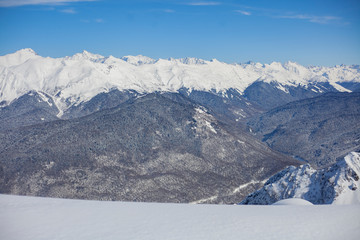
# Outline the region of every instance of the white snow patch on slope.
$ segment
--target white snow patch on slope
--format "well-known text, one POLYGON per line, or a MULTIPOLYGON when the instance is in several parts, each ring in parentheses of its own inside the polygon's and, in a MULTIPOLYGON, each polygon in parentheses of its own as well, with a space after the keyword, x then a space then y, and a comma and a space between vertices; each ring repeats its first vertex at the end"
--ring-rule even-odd
POLYGON ((50 98, 43 93, 41 92, 37 92, 40 97, 41 97, 42 101, 46 102, 49 106, 52 106, 53 105, 50 98))
POLYGON ((333 82, 332 85, 335 89, 341 92, 352 92, 352 91, 347 89, 343 87, 337 83, 335 82, 333 82))
POLYGON ((196 132, 198 135, 200 132, 204 133, 208 131, 208 130, 213 133, 216 134, 217 134, 217 132, 213 126, 214 125, 216 124, 216 120, 215 119, 211 114, 207 113, 207 110, 203 107, 199 107, 195 108, 195 113, 193 117, 195 121, 195 126, 192 127, 196 132))
POLYGON ((206 198, 198 200, 191 202, 191 204, 200 204, 208 202, 210 202, 217 199, 219 197, 216 195, 214 196, 213 196, 206 198))
POLYGON ((15 240, 63 240, 67 239, 86 240, 107 240, 120 239, 153 240, 164 239, 181 240, 185 239, 208 240, 224 239, 229 240, 247 239, 258 240, 268 239, 317 240, 341 239, 356 240, 360 234, 359 205, 351 205, 337 206, 333 205, 321 206, 304 206, 300 205, 276 206, 205 205, 144 203, 107 202, 42 198, 19 196, 0 195, 0 239, 15 240))
POLYGON ((211 129, 209 130, 216 134, 217 132, 213 127, 210 122, 206 121, 204 121, 204 122, 208 129, 211 129))
POLYGON ((258 183, 263 183, 266 181, 257 181, 253 180, 245 184, 243 184, 233 190, 233 194, 234 194, 241 191, 243 189, 251 185, 260 184, 258 183))

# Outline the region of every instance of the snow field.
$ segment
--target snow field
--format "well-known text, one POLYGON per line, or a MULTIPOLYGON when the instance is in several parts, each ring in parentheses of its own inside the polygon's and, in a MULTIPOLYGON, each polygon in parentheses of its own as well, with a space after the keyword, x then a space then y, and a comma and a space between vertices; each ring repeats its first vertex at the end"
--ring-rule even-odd
POLYGON ((107 202, 57 199, 19 196, 0 195, 0 239, 15 240, 35 239, 39 240, 84 239, 141 239, 154 240, 165 239, 169 240, 184 239, 208 240, 215 239, 302 239, 327 239, 357 239, 360 235, 360 205, 309 205, 252 206, 232 205, 204 205, 149 203, 107 202))

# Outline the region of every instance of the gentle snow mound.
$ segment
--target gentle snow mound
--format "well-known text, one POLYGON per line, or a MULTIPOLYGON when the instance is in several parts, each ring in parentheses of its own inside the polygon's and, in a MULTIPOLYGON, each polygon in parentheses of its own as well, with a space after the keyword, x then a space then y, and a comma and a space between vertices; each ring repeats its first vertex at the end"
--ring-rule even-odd
POLYGON ((313 205, 312 203, 303 199, 295 198, 291 198, 289 199, 285 199, 278 201, 271 205, 313 205))

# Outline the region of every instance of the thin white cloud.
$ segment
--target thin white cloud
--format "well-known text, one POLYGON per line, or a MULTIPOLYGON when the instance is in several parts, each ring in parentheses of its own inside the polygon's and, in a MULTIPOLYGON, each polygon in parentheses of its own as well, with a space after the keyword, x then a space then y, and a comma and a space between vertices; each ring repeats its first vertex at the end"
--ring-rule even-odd
POLYGON ((105 23, 105 20, 101 18, 97 18, 95 19, 90 19, 92 20, 86 19, 81 19, 80 22, 88 24, 90 24, 95 22, 96 23, 105 23))
POLYGON ((158 12, 165 13, 175 13, 175 10, 171 9, 148 9, 148 12, 155 12, 160 13, 158 12))
POLYGON ((189 2, 191 3, 186 3, 186 5, 197 6, 212 6, 221 5, 221 3, 219 2, 189 2))
POLYGON ((174 13, 175 11, 171 9, 163 9, 162 11, 166 13, 174 13))
POLYGON ((98 1, 96 0, 0 0, 0 7, 14 7, 28 5, 44 5, 63 4, 73 2, 87 2, 98 1))
POLYGON ((69 9, 64 9, 60 10, 60 12, 70 14, 76 14, 77 13, 76 10, 75 10, 72 8, 67 8, 69 9))
POLYGON ((46 7, 41 9, 44 11, 53 11, 57 8, 51 7, 46 7))
POLYGON ((304 20, 315 23, 326 24, 327 24, 333 21, 341 20, 341 18, 340 17, 332 16, 318 16, 302 14, 298 14, 296 15, 292 15, 278 16, 277 18, 291 19, 295 19, 304 20))
POLYGON ((240 10, 236 10, 234 11, 243 15, 250 16, 251 14, 251 12, 240 10))
POLYGON ((333 23, 346 25, 350 24, 348 22, 344 22, 343 18, 335 16, 327 15, 329 16, 321 16, 315 15, 305 14, 290 12, 285 12, 282 10, 275 9, 261 8, 257 8, 249 6, 243 5, 237 5, 237 7, 241 8, 246 10, 247 11, 241 10, 236 10, 233 12, 239 13, 245 15, 253 15, 267 17, 271 18, 286 19, 292 19, 301 20, 313 23, 322 24, 335 24, 333 23), (251 10, 251 12, 249 11, 247 10, 251 10))

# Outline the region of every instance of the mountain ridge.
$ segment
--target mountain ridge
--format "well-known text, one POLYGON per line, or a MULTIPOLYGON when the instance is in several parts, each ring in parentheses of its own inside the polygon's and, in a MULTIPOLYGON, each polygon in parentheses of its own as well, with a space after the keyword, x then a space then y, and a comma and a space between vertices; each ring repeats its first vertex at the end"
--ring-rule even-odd
POLYGON ((360 165, 360 153, 355 152, 351 152, 340 161, 327 168, 316 170, 307 164, 297 167, 291 166, 270 177, 263 187, 246 197, 240 204, 259 204, 263 205, 272 204, 282 199, 293 198, 301 198, 316 204, 360 204, 360 191, 359 187, 360 165))
POLYGON ((273 149, 306 161, 314 167, 323 167, 334 163, 337 159, 341 159, 348 153, 352 151, 360 151, 360 123, 358 120, 360 117, 360 92, 346 93, 333 92, 335 93, 326 93, 316 97, 294 101, 273 109, 253 118, 246 123, 252 133, 260 138, 265 142, 273 149))
POLYGON ((42 57, 38 55, 31 49, 24 49, 11 54, 0 57, 0 85, 2 90, 0 94, 0 102, 6 105, 30 91, 39 91, 51 96, 60 111, 64 112, 70 107, 88 101, 99 93, 105 93, 115 89, 122 91, 133 90, 143 94, 157 91, 176 92, 182 88, 201 91, 215 92, 221 95, 229 89, 234 89, 243 95, 247 88, 258 82, 272 84, 275 89, 288 94, 290 88, 300 87, 319 94, 327 90, 321 87, 325 82, 331 85, 330 91, 344 91, 350 92, 352 88, 358 88, 360 80, 360 71, 358 66, 312 67, 305 67, 293 62, 288 62, 283 64, 276 62, 269 64, 252 63, 244 64, 229 64, 213 60, 208 61, 195 58, 171 59, 160 59, 156 60, 143 56, 126 56, 118 59, 112 56, 106 57, 85 51, 69 57, 58 58, 42 57))

